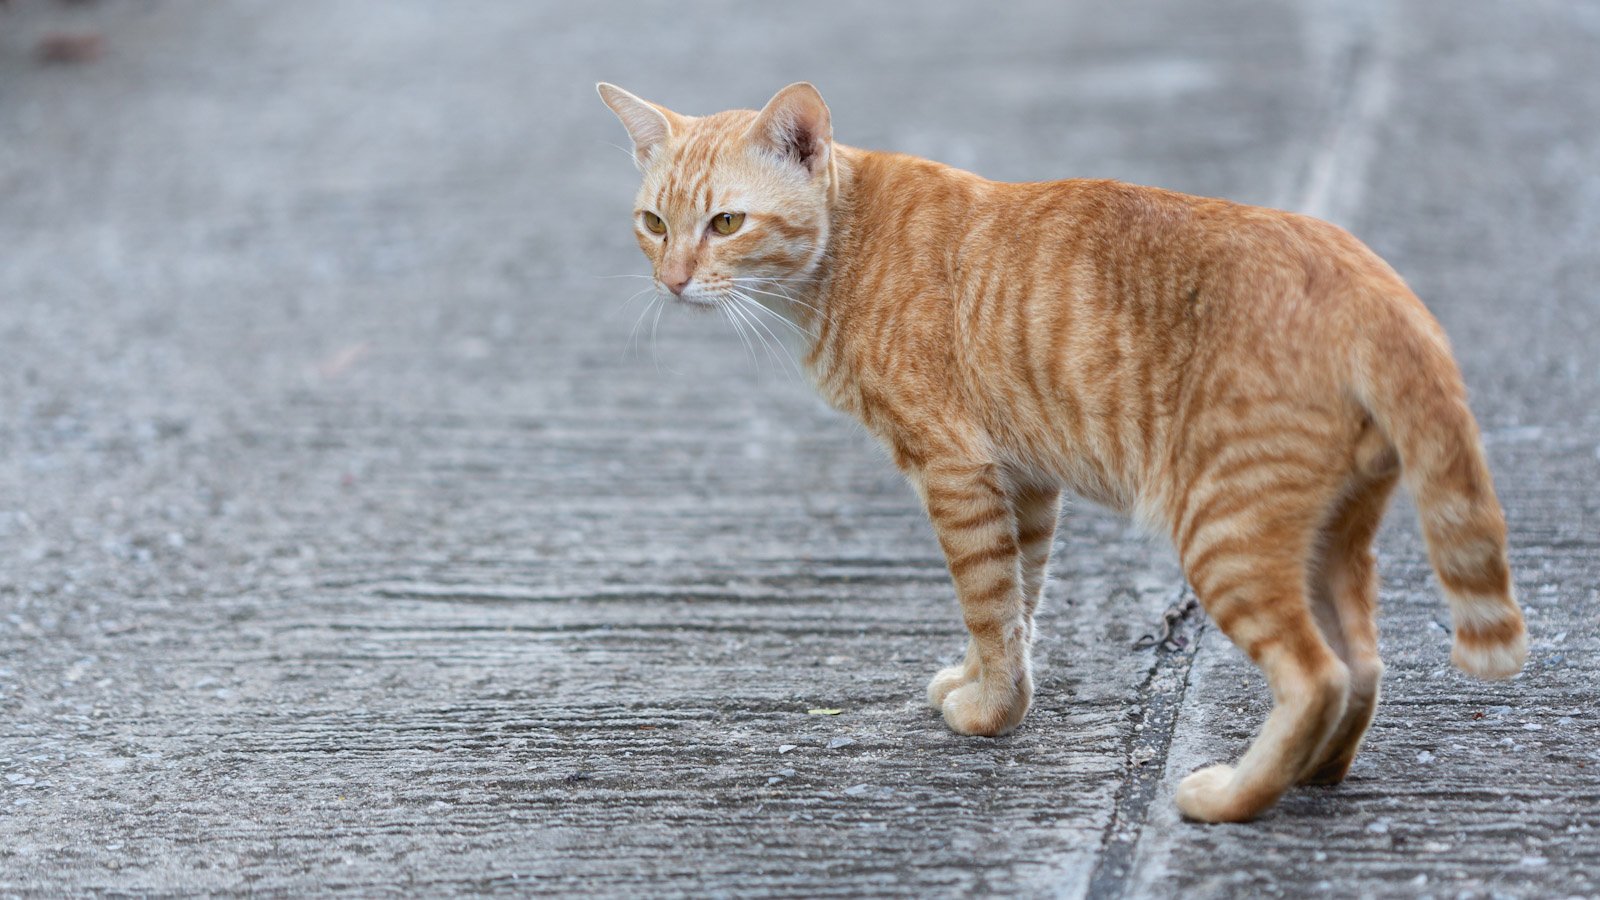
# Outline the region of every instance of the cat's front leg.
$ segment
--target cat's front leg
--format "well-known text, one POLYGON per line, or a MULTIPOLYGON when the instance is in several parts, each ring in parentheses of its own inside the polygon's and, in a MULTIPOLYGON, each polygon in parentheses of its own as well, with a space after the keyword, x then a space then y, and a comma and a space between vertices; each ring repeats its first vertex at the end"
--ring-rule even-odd
POLYGON ((961 665, 940 671, 929 687, 930 700, 937 699, 948 726, 962 734, 1000 735, 1012 729, 1023 719, 1031 699, 1028 609, 1022 580, 1023 557, 1018 540, 1018 522, 998 466, 985 463, 952 462, 927 466, 915 476, 952 575, 970 638, 967 656, 961 665))

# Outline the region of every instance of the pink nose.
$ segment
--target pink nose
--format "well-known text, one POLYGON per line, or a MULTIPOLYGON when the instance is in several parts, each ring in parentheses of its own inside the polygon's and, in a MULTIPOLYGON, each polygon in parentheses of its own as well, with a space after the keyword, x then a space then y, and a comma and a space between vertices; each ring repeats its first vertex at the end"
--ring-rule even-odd
POLYGON ((664 282, 674 295, 681 295, 684 290, 692 279, 692 276, 685 275, 680 278, 669 278, 664 282))

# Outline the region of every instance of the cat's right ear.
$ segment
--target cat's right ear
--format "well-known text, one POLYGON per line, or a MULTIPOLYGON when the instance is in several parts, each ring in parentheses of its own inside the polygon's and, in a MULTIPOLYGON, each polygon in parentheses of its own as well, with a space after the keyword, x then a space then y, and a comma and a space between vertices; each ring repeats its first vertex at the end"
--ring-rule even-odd
POLYGON ((648 102, 612 84, 601 82, 596 87, 603 101, 617 116, 627 130, 633 142, 636 162, 642 170, 652 154, 673 135, 674 120, 680 118, 664 108, 648 102))
POLYGON ((813 177, 832 168, 831 152, 832 142, 831 113, 817 89, 809 82, 796 82, 779 91, 759 113, 746 134, 747 138, 806 169, 813 177))

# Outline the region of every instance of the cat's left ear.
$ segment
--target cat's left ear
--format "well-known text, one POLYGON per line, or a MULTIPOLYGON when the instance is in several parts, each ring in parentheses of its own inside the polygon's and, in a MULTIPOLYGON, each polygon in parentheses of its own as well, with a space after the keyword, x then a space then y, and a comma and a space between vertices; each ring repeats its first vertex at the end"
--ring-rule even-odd
POLYGON ((830 168, 832 147, 831 115, 827 106, 817 89, 809 82, 798 82, 782 89, 763 108, 746 134, 746 138, 802 166, 814 177, 830 168))

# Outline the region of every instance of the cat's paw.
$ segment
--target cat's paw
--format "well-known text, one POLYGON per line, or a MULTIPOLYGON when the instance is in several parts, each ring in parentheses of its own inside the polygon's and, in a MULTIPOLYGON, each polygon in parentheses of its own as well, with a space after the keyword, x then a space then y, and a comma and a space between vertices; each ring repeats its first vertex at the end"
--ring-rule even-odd
POLYGON ((936 710, 942 710, 946 697, 955 690, 976 680, 978 674, 976 668, 963 663, 939 670, 928 685, 927 698, 929 705, 936 710))
POLYGON ((1242 820, 1237 813, 1237 796, 1231 785, 1235 770, 1231 765, 1219 764, 1195 771, 1183 779, 1178 788, 1175 801, 1184 816, 1200 821, 1211 823, 1242 820))
POLYGON ((946 724, 957 733, 967 735, 998 736, 1014 729, 1024 718, 1031 700, 1031 686, 1025 678, 1013 684, 996 685, 993 681, 976 680, 957 687, 945 696, 941 707, 946 724))

